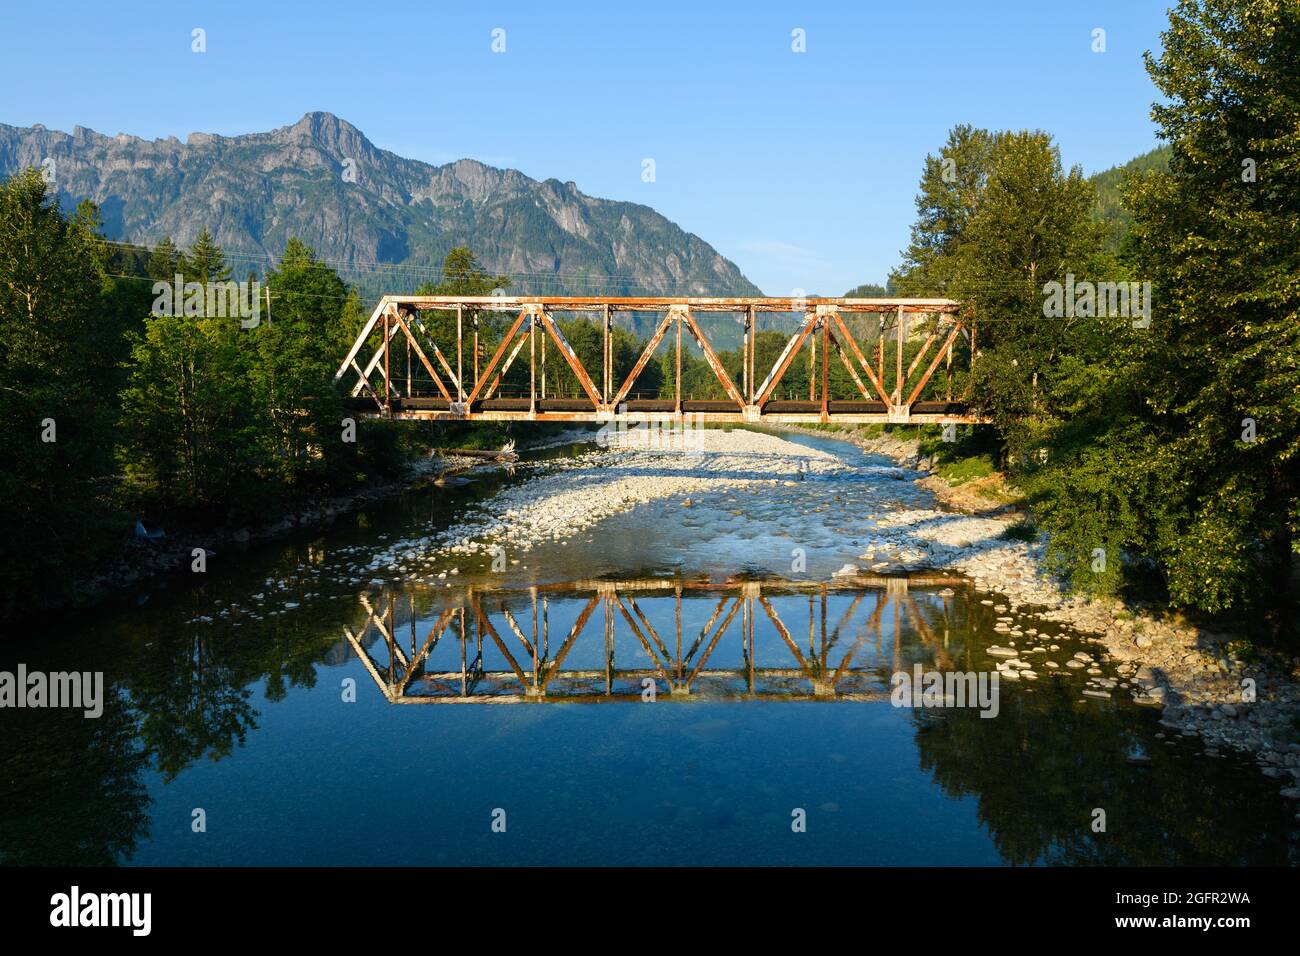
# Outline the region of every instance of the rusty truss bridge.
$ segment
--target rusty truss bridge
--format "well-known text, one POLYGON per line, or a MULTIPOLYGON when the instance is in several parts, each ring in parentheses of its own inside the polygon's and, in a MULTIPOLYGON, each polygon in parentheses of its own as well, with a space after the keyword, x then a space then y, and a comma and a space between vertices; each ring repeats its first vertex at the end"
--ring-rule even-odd
POLYGON ((867 575, 836 583, 666 581, 661 579, 582 581, 514 589, 470 586, 419 598, 415 592, 387 591, 374 600, 361 596, 364 620, 356 630, 345 626, 343 634, 385 699, 394 704, 599 702, 645 700, 649 689, 667 699, 713 698, 806 701, 887 699, 890 675, 918 661, 952 670, 960 651, 949 651, 949 627, 962 625, 950 586, 967 587, 962 577, 939 575, 884 577, 867 575))
POLYGON ((972 370, 977 355, 974 326, 957 300, 892 298, 689 298, 388 295, 381 300, 339 366, 335 381, 354 375, 351 394, 356 411, 367 417, 439 420, 720 423, 859 423, 976 424, 988 421, 965 398, 953 396, 954 348, 962 349, 972 370), (614 322, 619 313, 656 313, 655 329, 623 381, 615 380, 614 322), (671 397, 642 398, 633 388, 668 334, 675 336, 676 373, 671 397), (738 373, 734 377, 702 330, 699 315, 731 315, 744 326, 738 373), (593 376, 557 324, 557 315, 585 316, 598 323, 602 337, 601 370, 593 376), (757 358, 757 316, 762 313, 803 316, 770 368, 759 368, 757 358), (682 390, 683 332, 700 350, 723 398, 694 399, 682 390), (578 384, 576 396, 548 395, 548 343, 578 384), (510 323, 490 359, 480 349, 480 316, 505 314, 510 323), (806 353, 808 398, 778 397, 778 387, 802 353, 806 353), (528 394, 506 397, 501 394, 502 382, 527 346, 528 394), (864 347, 850 330, 849 320, 875 317, 875 337, 864 347), (942 363, 947 384, 941 397, 920 397, 942 363), (847 371, 837 390, 852 382, 849 394, 837 394, 831 370, 836 361, 847 371), (926 338, 905 362, 910 326, 926 338))

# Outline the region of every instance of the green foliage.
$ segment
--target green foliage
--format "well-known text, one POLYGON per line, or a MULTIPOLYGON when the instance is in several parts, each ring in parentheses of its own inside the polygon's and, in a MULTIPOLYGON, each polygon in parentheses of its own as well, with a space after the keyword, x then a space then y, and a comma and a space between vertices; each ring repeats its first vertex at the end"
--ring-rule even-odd
POLYGON ((1123 194, 1127 184, 1149 172, 1167 170, 1171 153, 1169 146, 1162 146, 1138 156, 1124 164, 1105 170, 1090 177, 1095 193, 1094 215, 1106 226, 1106 249, 1113 254, 1119 254, 1131 229, 1133 219, 1131 211, 1124 201, 1123 194))
POLYGON ((1052 413, 1044 403, 1043 379, 1070 348, 1076 320, 1044 321, 1044 284, 1074 274, 1082 278, 1094 273, 1100 252, 1101 227, 1091 216, 1092 190, 1077 168, 1063 172, 1057 149, 1042 132, 991 133, 962 126, 954 130, 939 157, 928 157, 917 202, 919 218, 902 268, 893 276, 902 294, 957 297, 971 304, 979 347, 974 397, 996 420, 1007 436, 1021 419, 1052 413))
POLYGON ((980 349, 973 394, 996 421, 1003 457, 1027 492, 1040 525, 1050 532, 1049 558, 1078 588, 1112 593, 1149 568, 1158 569, 1173 602, 1211 611, 1275 607, 1275 622, 1285 625, 1299 513, 1296 460, 1300 439, 1300 228, 1300 83, 1293 65, 1300 59, 1300 14, 1288 3, 1238 0, 1183 0, 1172 13, 1161 56, 1148 58, 1148 69, 1165 99, 1152 111, 1169 145, 1088 181, 1061 170, 1050 140, 1040 133, 992 134, 966 127, 956 128, 939 156, 927 159, 911 246, 895 279, 903 294, 945 294, 973 302, 980 349), (1151 281, 1155 309, 1149 329, 1133 328, 1130 316, 1045 319, 1042 308, 1046 280, 1151 281))
POLYGON ((505 290, 510 286, 510 279, 504 276, 493 277, 482 268, 472 250, 463 246, 457 246, 446 255, 442 267, 442 277, 438 283, 426 283, 416 290, 419 295, 492 295, 496 289, 505 290))
POLYGON ((46 185, 37 171, 26 171, 0 185, 0 425, 7 440, 0 466, 0 602, 7 613, 21 606, 65 597, 76 575, 63 572, 69 560, 85 573, 109 546, 119 519, 112 505, 115 390, 118 382, 115 358, 121 354, 122 298, 113 295, 96 242, 97 211, 85 204, 69 219, 46 193, 46 185))
POLYGON ((1300 289, 1300 249, 1283 237, 1296 231, 1300 154, 1293 132, 1300 117, 1300 90, 1290 67, 1300 49, 1295 14, 1274 3, 1184 2, 1172 13, 1163 55, 1148 65, 1167 102, 1153 111, 1170 145, 1169 169, 1129 178, 1124 197, 1134 214, 1129 246, 1134 274, 1155 284, 1156 309, 1149 330, 1096 321, 1080 328, 1075 351, 1060 363, 1052 391, 1060 418, 1042 424, 1034 440, 1051 451, 1048 463, 1025 476, 1041 520, 1053 533, 1052 556, 1086 584, 1090 549, 1104 546, 1110 559, 1103 591, 1120 586, 1117 553, 1158 566, 1174 602, 1212 611, 1273 607, 1284 625, 1297 516, 1296 452, 1300 449, 1300 289), (1253 183, 1242 180, 1242 157, 1254 157, 1262 178, 1253 183), (1249 418, 1255 422, 1255 439, 1245 442, 1249 418))
POLYGON ((1136 268, 1153 281, 1161 297, 1144 375, 1163 384, 1149 399, 1148 429, 1163 453, 1156 465, 1167 493, 1155 547, 1168 572, 1171 593, 1180 602, 1220 609, 1276 600, 1286 594, 1294 559, 1300 490, 1300 244, 1294 240, 1300 223, 1300 81, 1294 66, 1300 56, 1300 9, 1277 0, 1184 0, 1172 13, 1161 56, 1148 58, 1148 70, 1165 99, 1152 112, 1172 150, 1168 173, 1150 173, 1130 188, 1136 268), (1247 418, 1254 422, 1254 441, 1246 441, 1247 418))
POLYGON ((999 537, 1004 540, 1032 542, 1037 539, 1039 532, 1037 527, 1033 521, 1026 519, 1021 519, 1009 525, 1000 533, 999 537))
POLYGON ((244 487, 256 495, 246 480, 256 473, 255 413, 247 398, 247 352, 240 346, 238 324, 230 319, 163 315, 148 317, 143 333, 132 337, 130 380, 122 395, 123 425, 127 432, 122 458, 127 475, 146 489, 143 496, 170 510, 186 506, 200 508, 219 507, 244 487))
POLYGON ((844 293, 844 298, 864 298, 887 297, 895 294, 892 288, 892 283, 885 285, 873 283, 863 283, 844 293))
POLYGON ((150 280, 172 287, 176 277, 208 287, 231 277, 222 251, 205 229, 185 252, 166 240, 149 253, 107 248, 101 241, 98 209, 86 202, 69 218, 48 198, 40 173, 28 170, 0 185, 0 421, 11 441, 0 469, 0 568, 6 613, 74 599, 101 559, 119 549, 140 514, 150 526, 270 520, 302 496, 346 489, 395 475, 409 461, 417 436, 409 425, 388 422, 357 430, 356 442, 343 442, 344 395, 333 384, 334 361, 359 330, 368 314, 357 295, 304 244, 291 239, 278 265, 265 278, 273 313, 247 329, 236 315, 209 314, 206 295, 173 310, 157 308, 150 280))
MULTIPOLYGON (((365 318, 356 294, 302 242, 291 238, 276 268, 265 276, 271 309, 250 329, 229 315, 150 314, 139 332, 131 336, 130 378, 122 394, 124 440, 120 453, 133 505, 184 519, 243 522, 271 513, 296 496, 344 488, 372 477, 392 476, 409 453, 402 427, 358 430, 356 443, 343 441, 341 423, 347 414, 343 395, 333 386, 334 358, 348 346, 365 318)), ((166 241, 155 249, 149 273, 208 285, 230 276, 223 255, 205 230, 185 254, 166 241)))
POLYGON ((931 470, 952 485, 957 486, 973 480, 988 477, 998 469, 995 459, 998 450, 997 443, 987 429, 965 426, 957 428, 954 442, 942 440, 943 428, 933 427, 924 429, 918 440, 918 450, 921 456, 932 458, 931 470))

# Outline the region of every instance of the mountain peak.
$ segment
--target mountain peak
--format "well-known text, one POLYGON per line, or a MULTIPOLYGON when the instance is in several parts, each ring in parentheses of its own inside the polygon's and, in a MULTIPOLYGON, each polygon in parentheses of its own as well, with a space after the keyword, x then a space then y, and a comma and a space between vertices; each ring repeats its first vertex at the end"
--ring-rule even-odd
POLYGON ((354 125, 327 111, 309 111, 288 129, 296 133, 307 133, 314 138, 336 138, 341 135, 359 136, 364 139, 364 134, 354 125))
POLYGON ((369 294, 412 291, 421 281, 436 275, 450 248, 467 244, 489 271, 512 277, 512 290, 536 293, 751 295, 758 292, 729 260, 646 205, 588 197, 571 181, 537 181, 514 169, 499 169, 469 158, 437 166, 378 149, 352 124, 327 111, 310 111, 289 126, 231 137, 195 131, 183 145, 173 138, 148 142, 122 133, 112 138, 78 127, 74 135, 0 125, 0 176, 56 158, 60 199, 66 206, 87 197, 101 206, 108 238, 152 246, 166 237, 186 246, 206 227, 227 253, 253 263, 280 255, 290 237, 299 237, 369 294), (396 264, 408 267, 396 273, 386 267, 396 264))
POLYGON ((369 158, 377 152, 375 147, 357 127, 327 111, 311 111, 306 113, 296 123, 261 134, 251 134, 255 139, 264 140, 279 144, 301 144, 305 142, 313 143, 337 161, 350 158, 358 162, 363 156, 369 158))

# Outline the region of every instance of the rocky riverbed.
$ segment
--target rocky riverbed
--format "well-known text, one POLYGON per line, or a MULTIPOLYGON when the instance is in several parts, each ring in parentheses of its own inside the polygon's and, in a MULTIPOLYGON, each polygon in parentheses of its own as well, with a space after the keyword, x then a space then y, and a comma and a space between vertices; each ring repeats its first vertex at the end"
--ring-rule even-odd
MULTIPOLYGON (((929 559, 970 575, 979 588, 1005 596, 1005 609, 1024 634, 1033 634, 1032 621, 1060 622, 1090 637, 1136 701, 1163 708, 1161 722, 1170 735, 1201 736, 1209 756, 1218 756, 1224 747, 1251 752, 1263 773, 1277 781, 1286 797, 1300 801, 1300 658, 1271 657, 1247 661, 1232 652, 1233 636, 1212 631, 1157 607, 1129 607, 1116 600, 1073 595, 1043 570, 1044 537, 1032 542, 1003 541, 994 549, 964 547, 968 539, 994 539, 1021 515, 1006 507, 981 510, 999 513, 980 517, 951 514, 936 522, 933 510, 904 512, 886 519, 887 526, 916 528, 915 537, 930 543, 929 559)), ((887 455, 908 468, 927 469, 916 442, 888 434, 867 438, 848 432, 839 436, 870 452, 887 455)), ((1115 684, 1098 669, 1093 696, 1114 693, 1115 684)), ((933 474, 923 481, 932 488, 946 484, 933 474)), ((940 495, 950 505, 961 506, 960 495, 940 495)))

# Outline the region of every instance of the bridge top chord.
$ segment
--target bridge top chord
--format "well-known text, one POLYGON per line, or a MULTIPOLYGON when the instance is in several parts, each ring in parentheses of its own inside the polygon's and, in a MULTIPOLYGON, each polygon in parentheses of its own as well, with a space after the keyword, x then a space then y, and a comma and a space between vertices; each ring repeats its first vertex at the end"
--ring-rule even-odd
POLYGON ((804 313, 819 306, 854 313, 898 313, 957 314, 963 303, 953 299, 884 297, 878 298, 816 297, 649 297, 492 295, 486 296, 413 295, 386 295, 381 303, 423 310, 448 309, 458 305, 482 311, 516 311, 525 306, 536 305, 548 310, 602 312, 607 306, 610 311, 666 311, 684 306, 696 312, 743 312, 804 313))

